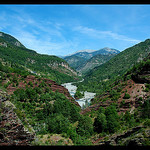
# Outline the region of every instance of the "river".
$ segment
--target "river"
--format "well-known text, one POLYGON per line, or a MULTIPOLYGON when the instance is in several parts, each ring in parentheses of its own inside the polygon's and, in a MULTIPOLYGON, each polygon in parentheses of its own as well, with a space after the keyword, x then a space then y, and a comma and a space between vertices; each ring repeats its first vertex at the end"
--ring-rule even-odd
MULTIPOLYGON (((63 86, 68 89, 68 90, 70 94, 76 101, 76 103, 77 101, 82 108, 84 104, 85 105, 87 100, 88 103, 90 103, 91 99, 94 98, 94 97, 96 93, 89 92, 85 91, 84 93, 84 97, 80 99, 76 100, 74 97, 75 94, 77 89, 77 86, 76 86, 71 83, 75 83, 74 82, 70 83, 65 83, 61 85, 63 86)), ((82 80, 83 81, 78 81, 80 82, 84 81, 82 80)))

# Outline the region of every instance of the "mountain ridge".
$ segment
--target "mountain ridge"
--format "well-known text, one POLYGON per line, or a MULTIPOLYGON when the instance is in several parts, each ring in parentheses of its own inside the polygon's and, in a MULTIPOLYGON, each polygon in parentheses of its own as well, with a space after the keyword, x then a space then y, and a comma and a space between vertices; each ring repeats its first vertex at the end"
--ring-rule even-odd
MULTIPOLYGON (((107 56, 107 54, 109 59, 109 55, 111 54, 118 55, 116 54, 120 53, 120 51, 112 48, 104 47, 106 48, 102 48, 102 49, 89 51, 89 50, 78 51, 75 53, 69 56, 64 57, 63 59, 67 61, 70 65, 70 66, 75 68, 75 69, 81 73, 84 73, 90 70, 90 69, 95 67, 96 66, 101 65, 102 62, 105 62, 103 59, 100 64, 94 65, 93 66, 91 61, 91 65, 92 67, 88 69, 87 68, 85 72, 85 70, 84 67, 82 72, 82 68, 83 64, 89 63, 89 60, 93 57, 97 55, 105 55, 106 58, 107 56)), ((101 56, 100 61, 102 58, 101 56)), ((106 59, 104 59, 106 60, 108 59, 106 59)))
POLYGON ((69 81, 73 81, 78 76, 75 70, 69 66, 69 64, 64 60, 63 59, 56 56, 51 55, 39 54, 35 51, 27 48, 22 45, 17 39, 9 35, 2 32, 0 32, 1 33, 0 40, 0 58, 3 64, 9 64, 10 67, 14 65, 17 65, 24 68, 26 70, 28 70, 32 72, 35 72, 37 75, 46 76, 53 80, 60 83, 69 81), (16 42, 20 43, 20 45, 16 44, 16 42), (64 80, 65 78, 66 80, 66 81, 64 80))

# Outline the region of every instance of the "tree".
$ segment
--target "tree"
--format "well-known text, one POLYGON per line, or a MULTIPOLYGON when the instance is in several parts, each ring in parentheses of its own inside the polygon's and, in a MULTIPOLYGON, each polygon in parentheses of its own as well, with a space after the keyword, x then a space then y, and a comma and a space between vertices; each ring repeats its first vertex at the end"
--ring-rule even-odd
POLYGON ((103 107, 99 107, 98 112, 99 113, 103 113, 104 114, 105 113, 105 109, 103 107))
POLYGON ((106 117, 104 113, 98 113, 98 115, 94 122, 94 130, 98 133, 100 133, 104 131, 107 127, 107 122, 106 117))
POLYGON ((147 118, 149 118, 150 120, 150 100, 146 100, 142 106, 142 117, 147 118))
POLYGON ((119 126, 119 122, 118 121, 119 117, 115 106, 113 105, 111 105, 107 107, 105 111, 106 118, 107 122, 107 129, 110 133, 114 133, 116 130, 117 132, 117 130, 119 126))
POLYGON ((130 97, 130 95, 126 93, 125 94, 123 98, 124 99, 129 99, 130 97))
POLYGON ((79 135, 88 137, 93 134, 93 124, 92 119, 88 116, 81 116, 78 123, 77 132, 79 135))
POLYGON ((67 133, 68 127, 69 129, 70 124, 69 120, 61 114, 53 114, 55 115, 50 115, 47 121, 48 127, 48 131, 51 133, 57 133, 58 134, 63 133, 67 133))

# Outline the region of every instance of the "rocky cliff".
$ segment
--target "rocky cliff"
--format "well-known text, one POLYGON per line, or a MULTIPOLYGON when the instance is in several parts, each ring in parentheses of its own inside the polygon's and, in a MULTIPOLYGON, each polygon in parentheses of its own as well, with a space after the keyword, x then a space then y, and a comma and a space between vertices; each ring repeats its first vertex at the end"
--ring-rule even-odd
POLYGON ((0 113, 1 111, 0 118, 0 146, 11 146, 16 145, 18 146, 22 145, 24 146, 31 145, 31 143, 34 139, 35 134, 32 130, 32 132, 29 132, 27 128, 25 128, 21 121, 18 117, 14 110, 18 109, 9 101, 9 97, 5 91, 4 93, 1 89, 0 91, 0 113))

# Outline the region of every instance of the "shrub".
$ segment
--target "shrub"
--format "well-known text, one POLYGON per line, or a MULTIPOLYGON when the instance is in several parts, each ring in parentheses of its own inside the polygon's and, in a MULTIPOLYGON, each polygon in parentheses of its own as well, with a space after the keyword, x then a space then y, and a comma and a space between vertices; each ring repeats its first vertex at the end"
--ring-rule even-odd
POLYGON ((124 99, 129 99, 130 97, 131 96, 127 93, 126 92, 123 98, 124 99))

